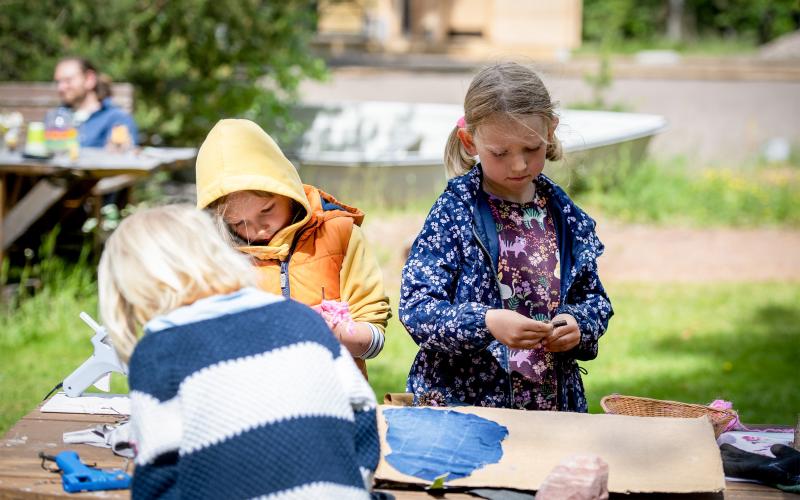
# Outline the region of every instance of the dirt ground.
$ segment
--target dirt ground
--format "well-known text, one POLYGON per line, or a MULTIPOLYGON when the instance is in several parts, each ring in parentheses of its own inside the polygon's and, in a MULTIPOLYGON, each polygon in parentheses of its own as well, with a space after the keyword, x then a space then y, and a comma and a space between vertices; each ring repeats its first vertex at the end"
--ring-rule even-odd
MULTIPOLYGON (((800 281, 800 230, 762 228, 744 229, 722 228, 715 229, 665 228, 640 225, 626 225, 610 221, 599 220, 598 235, 607 247, 599 262, 601 279, 605 282, 692 283, 726 282, 800 281)), ((393 216, 383 219, 368 217, 364 227, 367 238, 374 249, 384 270, 386 282, 390 290, 395 290, 399 281, 405 250, 412 243, 424 220, 423 214, 393 216)))

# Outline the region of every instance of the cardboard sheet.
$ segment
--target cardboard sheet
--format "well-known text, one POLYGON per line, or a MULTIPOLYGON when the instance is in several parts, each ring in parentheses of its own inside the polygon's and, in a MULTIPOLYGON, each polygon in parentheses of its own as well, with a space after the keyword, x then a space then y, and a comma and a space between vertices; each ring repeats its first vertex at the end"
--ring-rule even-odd
MULTIPOLYGON (((706 417, 696 419, 631 417, 618 415, 547 412, 532 412, 494 408, 454 407, 445 409, 474 414, 508 427, 509 435, 502 443, 503 455, 499 462, 477 470, 468 477, 446 482, 453 486, 509 488, 536 491, 546 476, 563 458, 578 453, 595 453, 609 464, 609 491, 619 493, 642 493, 653 492, 670 493, 715 492, 723 490, 725 485, 721 460, 710 420, 706 417)), ((379 480, 427 485, 427 481, 400 473, 389 465, 384 457, 391 452, 386 440, 387 424, 382 412, 393 407, 379 406, 378 422, 382 451, 381 461, 375 476, 379 480)))

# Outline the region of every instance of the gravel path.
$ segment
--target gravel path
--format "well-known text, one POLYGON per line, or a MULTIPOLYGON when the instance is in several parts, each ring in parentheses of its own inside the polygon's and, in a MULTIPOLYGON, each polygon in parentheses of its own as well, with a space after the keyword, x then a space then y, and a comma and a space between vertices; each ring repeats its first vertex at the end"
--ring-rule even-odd
MULTIPOLYGON (((601 279, 606 282, 691 283, 729 282, 800 281, 800 230, 773 229, 769 228, 739 229, 724 228, 710 229, 668 228, 622 224, 600 220, 598 224, 598 235, 607 247, 599 262, 601 279)), ((368 216, 364 227, 367 238, 381 261, 388 289, 395 291, 399 285, 400 270, 404 262, 404 252, 410 245, 423 223, 424 215, 397 215, 380 221, 368 216)))

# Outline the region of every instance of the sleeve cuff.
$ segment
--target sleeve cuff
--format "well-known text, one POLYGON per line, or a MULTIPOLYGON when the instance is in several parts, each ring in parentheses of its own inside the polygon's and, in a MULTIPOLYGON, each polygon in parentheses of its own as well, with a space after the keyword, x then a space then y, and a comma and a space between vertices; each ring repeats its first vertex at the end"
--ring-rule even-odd
POLYGON ((385 337, 382 331, 374 325, 370 323, 366 323, 372 333, 372 337, 369 346, 364 353, 357 357, 361 359, 371 359, 377 356, 383 349, 385 337))

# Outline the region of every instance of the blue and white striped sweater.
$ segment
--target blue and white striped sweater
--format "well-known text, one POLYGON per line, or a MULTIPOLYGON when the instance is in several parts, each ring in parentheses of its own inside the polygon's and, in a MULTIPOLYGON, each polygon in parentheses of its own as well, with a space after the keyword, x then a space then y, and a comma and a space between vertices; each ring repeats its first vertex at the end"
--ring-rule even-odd
POLYGON ((369 482, 380 458, 374 395, 346 350, 339 344, 318 314, 301 304, 250 288, 232 294, 204 299, 146 324, 146 334, 134 350, 129 369, 132 408, 131 425, 137 451, 133 498, 169 497, 218 498, 366 498, 369 482))

